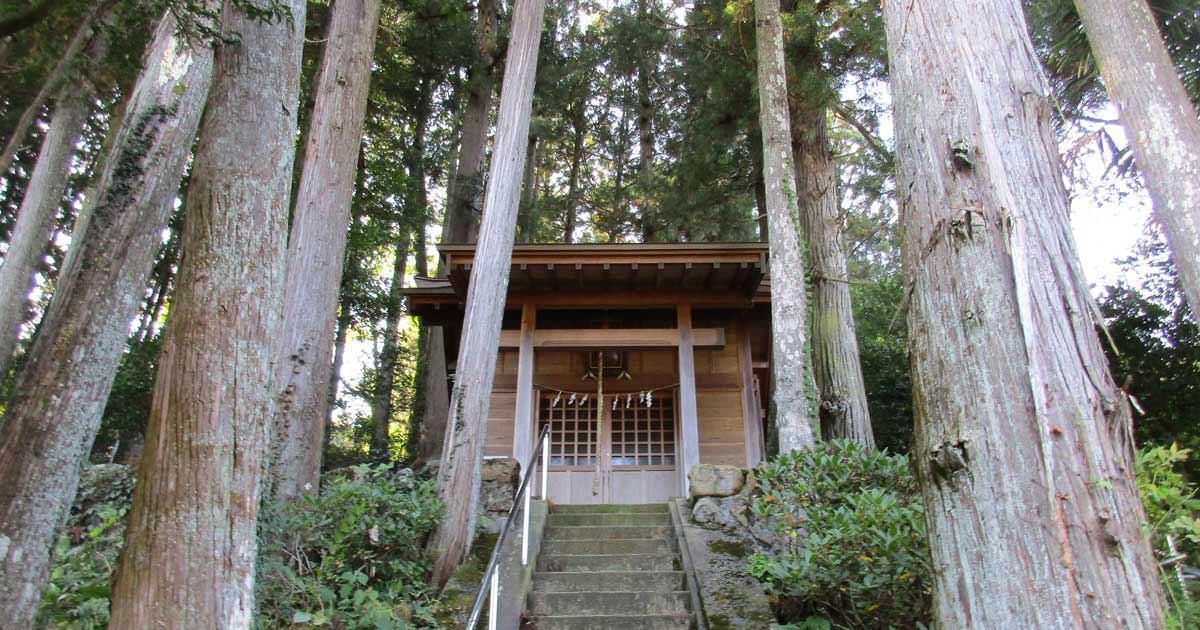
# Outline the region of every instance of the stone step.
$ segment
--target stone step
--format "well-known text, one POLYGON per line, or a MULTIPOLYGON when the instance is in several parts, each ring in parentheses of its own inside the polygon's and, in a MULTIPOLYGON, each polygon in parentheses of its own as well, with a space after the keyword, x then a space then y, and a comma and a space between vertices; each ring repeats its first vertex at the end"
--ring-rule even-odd
POLYGON ((528 630, 686 630, 690 627, 690 619, 688 615, 624 615, 602 616, 569 616, 556 615, 552 616, 537 616, 527 620, 522 627, 528 630))
POLYGON ((538 555, 537 570, 545 572, 612 571, 679 571, 679 564, 676 554, 605 554, 601 555, 563 554, 552 555, 543 552, 538 555))
POLYGON ((664 504, 568 504, 566 505, 555 505, 550 512, 554 514, 588 514, 611 513, 669 513, 668 506, 664 504))
POLYGON ((551 540, 542 542, 541 553, 553 555, 571 554, 582 555, 607 554, 629 555, 638 554, 666 554, 674 552, 665 539, 643 539, 585 540, 575 539, 573 540, 551 540))
POLYGON ((530 615, 587 616, 612 615, 675 615, 687 613, 689 600, 687 591, 659 592, 575 592, 549 593, 534 591, 529 597, 527 610, 530 615))
POLYGON ((673 538, 673 528, 666 526, 568 526, 564 527, 549 527, 545 530, 544 539, 548 541, 555 540, 579 540, 583 539, 592 540, 641 539, 668 539, 673 538))
POLYGON ((670 515, 666 513, 624 513, 603 512, 599 513, 553 513, 549 515, 547 523, 548 527, 595 526, 671 526, 670 515))
POLYGON ((682 571, 660 572, 638 571, 605 572, 589 571, 581 572, 535 572, 533 582, 533 591, 545 593, 614 591, 625 592, 672 592, 687 589, 685 575, 682 571))

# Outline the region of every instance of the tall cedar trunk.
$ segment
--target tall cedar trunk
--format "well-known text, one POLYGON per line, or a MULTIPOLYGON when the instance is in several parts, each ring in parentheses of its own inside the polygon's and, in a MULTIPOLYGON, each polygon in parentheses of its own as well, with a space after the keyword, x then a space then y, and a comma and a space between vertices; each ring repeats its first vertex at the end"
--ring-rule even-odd
POLYGON ((433 556, 432 582, 443 586, 457 565, 467 556, 474 531, 482 464, 484 431, 490 401, 515 232, 526 143, 528 136, 539 43, 545 0, 515 0, 497 126, 496 144, 490 170, 479 242, 467 298, 464 327, 447 422, 444 457, 438 472, 438 493, 448 509, 427 545, 433 556))
POLYGON ((760 242, 769 242, 769 228, 767 218, 767 206, 763 162, 762 135, 758 125, 753 125, 750 130, 749 143, 754 172, 754 186, 755 206, 757 213, 755 220, 757 227, 757 235, 760 242))
POLYGON ((381 5, 381 0, 337 0, 333 7, 321 66, 316 81, 316 94, 289 239, 283 325, 278 339, 276 381, 279 394, 274 419, 274 463, 272 473, 275 498, 288 501, 317 490, 323 449, 334 334, 351 207, 381 5))
POLYGON ((4 177, 12 165, 18 151, 26 140, 29 131, 47 99, 59 89, 85 45, 96 36, 97 28, 108 26, 104 24, 117 0, 105 0, 95 4, 80 22, 56 64, 44 81, 38 92, 22 113, 0 153, 0 177, 4 177))
POLYGON ((470 73, 467 104, 464 115, 458 161, 454 180, 449 183, 449 206, 446 213, 444 243, 470 243, 476 241, 479 229, 479 204, 483 191, 483 166, 487 145, 490 113, 494 89, 494 78, 497 49, 497 29, 498 21, 496 0, 478 0, 477 38, 478 58, 470 73))
POLYGON ((1110 379, 1068 221, 1068 205, 1051 123, 1051 94, 1029 39, 1020 0, 948 0, 934 3, 887 3, 885 13, 894 96, 902 235, 902 262, 910 296, 908 316, 916 424, 911 458, 923 492, 933 564, 935 621, 941 628, 1162 628, 1164 602, 1149 544, 1140 528, 1144 518, 1133 476, 1130 412, 1125 397, 1110 379))
POLYGON ((54 229, 59 208, 62 204, 76 143, 82 132, 83 123, 92 110, 94 97, 85 89, 78 97, 61 93, 20 206, 3 263, 0 267, 0 380, 7 375, 16 349, 22 323, 26 318, 26 297, 35 285, 38 264, 54 229))
POLYGON ((811 422, 813 413, 809 395, 810 379, 807 365, 808 325, 804 244, 799 223, 794 171, 791 162, 791 141, 779 0, 755 0, 761 126, 763 141, 763 170, 768 215, 770 260, 772 281, 772 365, 774 377, 773 389, 780 452, 810 448, 815 443, 811 422))
POLYGON ((93 192, 79 217, 59 282, 6 412, 0 448, 0 606, 12 628, 30 627, 46 577, 55 531, 65 517, 75 495, 80 467, 90 451, 121 355, 180 182, 207 94, 212 72, 212 49, 190 46, 176 37, 174 20, 161 21, 93 192))
POLYGON ((564 221, 563 242, 569 244, 574 242, 574 234, 576 227, 579 180, 584 151, 584 143, 586 135, 586 124, 585 101, 580 101, 576 106, 573 116, 573 135, 571 161, 568 178, 568 188, 564 221))
POLYGON ((535 134, 530 134, 526 149, 525 170, 522 180, 522 194, 519 213, 517 238, 520 243, 528 243, 536 227, 537 215, 537 184, 536 175, 538 163, 539 137, 535 134))
MULTIPOLYGON (((657 240, 657 215, 650 206, 650 193, 653 183, 654 136, 653 130, 654 107, 651 84, 654 65, 652 57, 656 53, 639 37, 637 76, 637 87, 638 103, 637 124, 639 136, 639 156, 638 179, 642 217, 642 238, 645 243, 657 240)), ((637 0, 637 16, 640 28, 644 31, 650 28, 650 19, 647 4, 648 0, 637 0)))
POLYGON ((428 212, 424 167, 424 145, 434 85, 423 79, 419 90, 420 96, 416 108, 412 144, 404 158, 411 185, 406 199, 403 222, 406 232, 405 238, 397 245, 386 313, 385 332, 372 400, 372 435, 370 450, 373 457, 384 459, 390 451, 390 424, 393 413, 392 401, 399 351, 399 326, 403 311, 403 297, 402 292, 410 243, 407 230, 411 229, 415 275, 426 276, 428 271, 425 255, 426 244, 424 233, 428 212))
POLYGON ((848 279, 847 253, 837 191, 837 176, 833 159, 825 111, 812 112, 797 108, 792 132, 800 220, 807 239, 807 257, 812 283, 812 369, 817 395, 822 439, 850 439, 870 447, 875 447, 865 390, 848 279))
POLYGON ((370 442, 370 453, 373 458, 387 458, 390 442, 390 422, 392 415, 392 400, 398 355, 399 335, 399 323, 403 307, 403 297, 402 292, 410 241, 408 231, 395 248, 393 271, 389 292, 385 318, 385 328, 373 392, 371 408, 372 436, 370 442))
POLYGON ((158 369, 146 439, 122 551, 112 585, 112 629, 167 627, 248 628, 252 623, 258 509, 275 395, 274 345, 282 322, 289 192, 296 144, 300 60, 306 4, 303 0, 282 2, 290 17, 272 22, 250 17, 231 0, 226 1, 221 13, 221 32, 238 42, 221 44, 216 52, 212 89, 193 162, 182 241, 184 251, 158 369))
POLYGON ((322 453, 327 452, 333 425, 333 415, 339 393, 339 389, 349 331, 352 320, 349 307, 343 307, 337 318, 337 328, 335 336, 332 366, 328 383, 327 400, 322 437, 322 453))
POLYGON ((1153 198, 1156 217, 1163 227, 1186 295, 1194 317, 1200 322, 1200 121, 1167 51, 1146 0, 1074 0, 1109 94, 1121 110, 1121 120, 1128 130, 1139 168, 1145 176, 1153 198))

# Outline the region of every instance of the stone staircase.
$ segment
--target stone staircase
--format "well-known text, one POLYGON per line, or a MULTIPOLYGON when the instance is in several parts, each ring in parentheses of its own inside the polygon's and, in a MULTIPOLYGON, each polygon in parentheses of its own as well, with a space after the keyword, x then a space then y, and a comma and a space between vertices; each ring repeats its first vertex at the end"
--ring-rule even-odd
POLYGON ((586 630, 615 628, 621 630, 685 630, 691 627, 689 593, 667 505, 561 505, 551 509, 528 601, 523 628, 530 630, 586 630))

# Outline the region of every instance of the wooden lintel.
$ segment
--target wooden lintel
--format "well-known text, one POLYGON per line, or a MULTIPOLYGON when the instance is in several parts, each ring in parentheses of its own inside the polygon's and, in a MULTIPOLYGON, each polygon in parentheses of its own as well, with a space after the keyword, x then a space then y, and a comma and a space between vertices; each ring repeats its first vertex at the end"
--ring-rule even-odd
MULTIPOLYGON (((602 348, 606 349, 633 348, 655 348, 676 347, 679 343, 679 330, 673 329, 571 329, 537 330, 532 332, 532 348, 602 348)), ((725 344, 725 330, 721 328, 692 328, 691 343, 698 348, 722 348, 725 344)), ((500 348, 519 348, 521 344, 522 330, 506 330, 501 333, 500 348)))

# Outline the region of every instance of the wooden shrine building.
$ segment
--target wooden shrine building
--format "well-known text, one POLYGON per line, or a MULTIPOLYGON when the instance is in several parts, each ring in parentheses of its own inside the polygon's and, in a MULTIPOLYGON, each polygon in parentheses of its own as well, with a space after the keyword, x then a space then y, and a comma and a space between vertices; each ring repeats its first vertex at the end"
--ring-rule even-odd
MULTIPOLYGON (((509 287, 485 442, 485 457, 513 457, 525 465, 542 425, 551 424, 550 498, 557 503, 658 503, 687 493, 687 471, 698 462, 753 467, 763 456, 764 412, 768 400, 770 337, 770 290, 766 275, 768 248, 765 243, 704 243, 700 244, 620 244, 516 245, 512 256, 509 287)), ((444 244, 438 247, 447 278, 419 278, 416 287, 406 291, 411 313, 444 328, 448 372, 454 373, 475 246, 444 244)))

